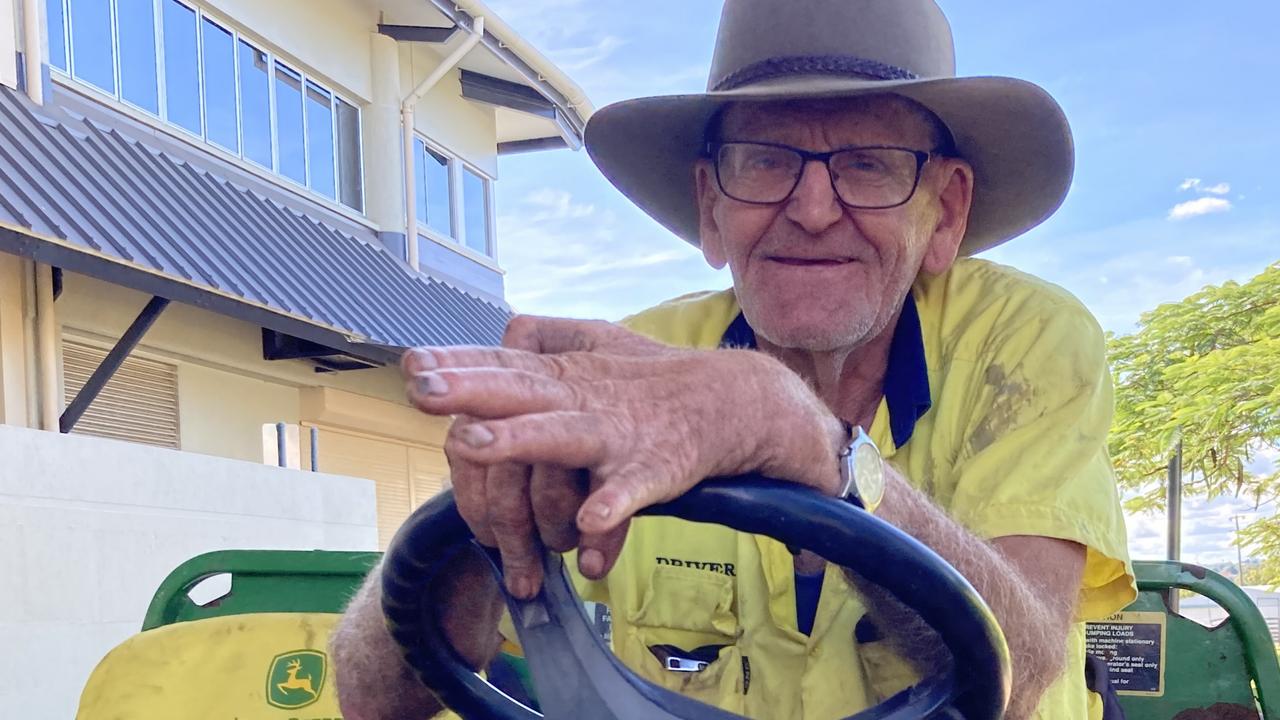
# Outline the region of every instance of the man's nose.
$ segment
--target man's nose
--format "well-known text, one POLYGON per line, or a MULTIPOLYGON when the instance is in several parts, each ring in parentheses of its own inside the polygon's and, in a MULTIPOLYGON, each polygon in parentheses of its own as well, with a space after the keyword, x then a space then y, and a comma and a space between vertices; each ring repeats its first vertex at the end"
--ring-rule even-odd
POLYGON ((811 234, 816 234, 825 230, 838 221, 844 211, 835 192, 830 174, 825 164, 817 160, 811 160, 804 165, 799 182, 786 204, 785 212, 787 217, 811 234))

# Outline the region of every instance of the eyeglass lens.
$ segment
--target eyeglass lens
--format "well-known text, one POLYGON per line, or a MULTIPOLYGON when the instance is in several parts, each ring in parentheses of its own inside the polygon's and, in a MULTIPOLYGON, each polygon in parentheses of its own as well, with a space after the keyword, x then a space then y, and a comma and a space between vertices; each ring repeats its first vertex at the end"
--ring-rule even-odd
MULTIPOLYGON (((902 204, 911 196, 917 182, 920 165, 916 152, 895 148, 854 148, 835 153, 828 158, 826 163, 839 199, 847 205, 860 208, 884 208, 902 204)), ((717 172, 722 189, 729 196, 744 202, 774 203, 786 200, 797 185, 806 164, 805 158, 795 150, 773 145, 734 142, 722 144, 717 155, 717 172)))

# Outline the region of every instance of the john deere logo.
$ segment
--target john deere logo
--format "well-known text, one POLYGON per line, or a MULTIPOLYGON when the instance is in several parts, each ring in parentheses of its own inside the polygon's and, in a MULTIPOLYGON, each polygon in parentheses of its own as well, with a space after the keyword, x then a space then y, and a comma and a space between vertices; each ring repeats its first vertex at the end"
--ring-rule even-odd
POLYGON ((267 702, 272 706, 284 709, 296 709, 312 704, 318 699, 325 680, 327 660, 325 653, 309 650, 298 650, 276 656, 273 660, 268 674, 267 685, 267 702))

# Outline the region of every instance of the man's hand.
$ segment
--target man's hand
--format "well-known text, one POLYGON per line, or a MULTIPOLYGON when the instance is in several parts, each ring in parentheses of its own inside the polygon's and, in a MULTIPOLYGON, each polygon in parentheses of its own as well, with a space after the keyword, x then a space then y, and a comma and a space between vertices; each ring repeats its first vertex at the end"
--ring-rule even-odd
POLYGON ((518 597, 533 596, 541 581, 540 544, 557 551, 579 547, 579 567, 586 577, 604 576, 618 556, 631 516, 648 505, 678 497, 704 478, 756 471, 834 492, 839 483, 835 457, 844 430, 798 376, 767 355, 749 351, 692 351, 669 348, 608 323, 525 317, 512 320, 502 348, 423 348, 407 354, 403 363, 411 402, 429 414, 459 416, 445 443, 459 510, 481 542, 500 548, 509 592, 518 597))

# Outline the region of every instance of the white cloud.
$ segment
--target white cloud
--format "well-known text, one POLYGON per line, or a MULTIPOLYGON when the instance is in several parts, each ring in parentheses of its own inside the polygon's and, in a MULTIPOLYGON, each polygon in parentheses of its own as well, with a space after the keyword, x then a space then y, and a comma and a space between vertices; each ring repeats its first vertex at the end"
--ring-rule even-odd
POLYGON ((1178 187, 1178 192, 1184 192, 1192 190, 1203 195, 1205 194, 1223 196, 1229 193, 1231 189, 1231 185, 1226 182, 1220 182, 1214 185, 1203 185, 1204 181, 1200 178, 1186 178, 1178 187))
POLYGON ((497 219, 502 263, 507 270, 505 296, 517 311, 550 315, 615 320, 670 297, 698 289, 724 287, 728 281, 708 268, 697 250, 675 238, 634 208, 605 209, 584 201, 567 191, 543 186, 524 193, 510 210, 503 211, 497 219))
POLYGON ((1203 197, 1197 199, 1177 204, 1169 211, 1168 219, 1177 221, 1207 214, 1229 212, 1232 208, 1231 201, 1217 197, 1203 197))

